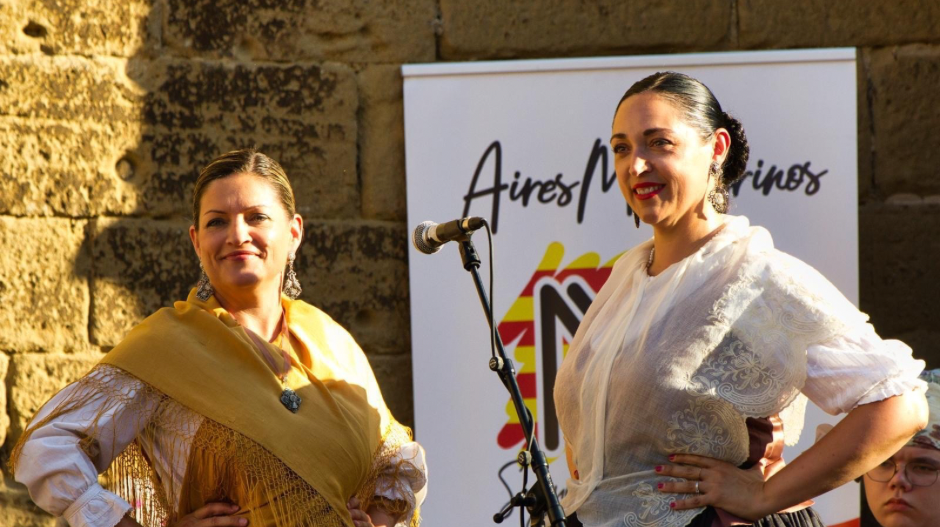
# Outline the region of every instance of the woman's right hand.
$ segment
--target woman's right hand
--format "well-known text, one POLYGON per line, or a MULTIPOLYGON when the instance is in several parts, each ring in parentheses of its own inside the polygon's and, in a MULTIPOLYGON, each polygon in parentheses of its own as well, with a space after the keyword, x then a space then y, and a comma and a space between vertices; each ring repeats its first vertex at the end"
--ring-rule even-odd
POLYGON ((239 511, 240 507, 234 504, 222 502, 212 502, 179 519, 172 527, 245 527, 248 523, 247 518, 233 515, 239 511))

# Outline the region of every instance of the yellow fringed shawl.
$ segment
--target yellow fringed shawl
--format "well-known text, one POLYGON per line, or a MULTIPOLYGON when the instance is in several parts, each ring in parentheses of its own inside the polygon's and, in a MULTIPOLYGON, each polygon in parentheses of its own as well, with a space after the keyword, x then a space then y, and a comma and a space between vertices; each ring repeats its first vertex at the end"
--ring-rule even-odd
MULTIPOLYGON (((137 412, 148 421, 140 423, 138 436, 102 476, 103 484, 133 505, 135 519, 146 526, 165 525, 211 501, 230 501, 239 505, 253 527, 296 526, 336 527, 353 525, 345 504, 354 495, 362 501, 364 510, 374 501, 379 475, 392 476, 383 480, 402 486, 398 473, 417 470, 410 460, 398 458, 399 447, 411 439, 409 430, 396 422, 386 407, 366 357, 350 335, 323 312, 303 302, 283 298, 293 350, 297 351, 287 383, 304 401, 295 415, 280 403, 281 384, 245 330, 212 298, 207 302, 200 302, 191 291, 188 300, 160 310, 141 323, 95 367, 97 374, 84 377, 72 394, 41 422, 31 424, 15 448, 9 465, 15 468, 22 445, 34 429, 103 395, 107 401, 100 414, 120 407, 137 412), (181 488, 168 497, 141 444, 154 444, 158 431, 191 445, 181 488), (127 408, 140 398, 127 387, 138 386, 141 380, 157 408, 127 408), (191 411, 202 418, 196 424, 185 422, 191 411), (174 494, 180 494, 179 503, 171 503, 174 494)), ((395 515, 414 509, 410 524, 417 525, 418 513, 412 502, 382 500, 382 504, 395 515)), ((81 444, 88 454, 95 454, 97 436, 115 432, 91 426, 81 444)), ((171 463, 177 448, 159 444, 161 454, 171 463)), ((277 348, 266 343, 273 358, 281 357, 277 348)))

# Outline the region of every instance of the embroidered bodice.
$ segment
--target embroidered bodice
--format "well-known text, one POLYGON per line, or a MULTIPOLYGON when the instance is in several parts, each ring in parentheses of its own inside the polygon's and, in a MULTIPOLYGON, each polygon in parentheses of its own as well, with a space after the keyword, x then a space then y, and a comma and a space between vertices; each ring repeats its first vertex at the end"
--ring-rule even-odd
POLYGON ((782 426, 787 445, 795 443, 801 432, 806 396, 831 414, 911 390, 923 365, 902 342, 881 340, 858 310, 813 268, 773 248, 769 233, 740 217, 727 217, 725 227, 699 251, 652 278, 645 266, 652 242, 647 242, 622 255, 582 322, 559 371, 554 395, 560 424, 579 474, 579 481, 569 480, 563 504, 568 514, 575 510, 585 525, 682 527, 704 510, 672 511, 668 504, 676 497, 657 492, 654 467, 665 462, 668 453, 695 453, 741 465, 749 456, 748 418, 773 418, 782 426))

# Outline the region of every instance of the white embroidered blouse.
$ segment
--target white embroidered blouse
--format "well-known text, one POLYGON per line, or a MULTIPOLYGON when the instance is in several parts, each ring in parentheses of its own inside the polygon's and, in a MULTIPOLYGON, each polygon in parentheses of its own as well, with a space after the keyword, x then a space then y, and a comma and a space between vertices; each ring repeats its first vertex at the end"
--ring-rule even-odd
POLYGON ((858 406, 924 387, 917 378, 925 363, 912 358, 911 349, 899 341, 880 339, 866 319, 833 285, 807 264, 774 249, 770 234, 763 228, 750 226, 747 218, 727 216, 724 227, 698 251, 652 278, 645 269, 652 243, 651 239, 627 252, 618 260, 583 320, 558 373, 554 395, 559 421, 580 479, 569 479, 562 503, 568 514, 577 511, 579 520, 589 526, 682 527, 705 509, 674 511, 668 505, 676 496, 658 492, 654 467, 664 463, 669 453, 691 453, 717 458, 739 465, 749 458, 748 418, 779 417, 787 444, 793 445, 801 433, 806 397, 831 414, 844 413, 858 406))

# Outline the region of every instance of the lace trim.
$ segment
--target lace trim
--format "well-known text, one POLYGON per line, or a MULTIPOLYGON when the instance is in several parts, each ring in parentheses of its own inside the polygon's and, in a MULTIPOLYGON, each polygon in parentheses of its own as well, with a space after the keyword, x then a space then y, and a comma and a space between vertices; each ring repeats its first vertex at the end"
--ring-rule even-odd
POLYGON ((675 412, 669 417, 666 438, 669 452, 694 454, 723 459, 734 460, 740 465, 747 457, 748 434, 746 426, 732 406, 726 402, 704 394, 692 395, 685 409, 675 412))
POLYGON ((783 268, 764 268, 764 263, 746 264, 738 279, 731 283, 710 310, 707 320, 713 325, 712 331, 724 339, 692 377, 696 390, 712 393, 730 402, 746 417, 762 417, 779 414, 784 422, 785 442, 792 445, 797 441, 802 429, 806 400, 800 394, 806 375, 805 350, 812 344, 824 341, 845 330, 847 325, 836 314, 825 311, 822 306, 830 306, 824 298, 793 278, 801 275, 782 259, 774 264, 783 268))
MULTIPOLYGON (((675 511, 670 508, 670 504, 675 501, 691 497, 691 495, 684 495, 668 494, 660 492, 648 483, 640 483, 631 494, 638 499, 640 508, 639 512, 628 512, 623 517, 623 524, 628 527, 684 527, 696 516, 706 509, 703 508, 675 511)), ((668 477, 668 481, 681 482, 686 480, 668 477)))

